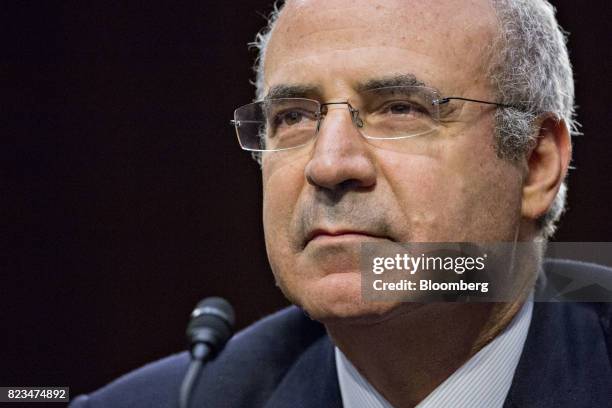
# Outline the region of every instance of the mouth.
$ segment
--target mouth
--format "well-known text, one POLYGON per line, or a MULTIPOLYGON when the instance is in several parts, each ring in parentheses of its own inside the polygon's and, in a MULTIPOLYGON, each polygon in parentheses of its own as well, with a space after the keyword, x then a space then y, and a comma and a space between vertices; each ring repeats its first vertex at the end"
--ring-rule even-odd
POLYGON ((312 243, 349 243, 370 241, 384 239, 389 239, 389 237, 366 231, 347 229, 330 230, 326 229, 315 229, 309 233, 308 233, 304 242, 304 247, 312 243))

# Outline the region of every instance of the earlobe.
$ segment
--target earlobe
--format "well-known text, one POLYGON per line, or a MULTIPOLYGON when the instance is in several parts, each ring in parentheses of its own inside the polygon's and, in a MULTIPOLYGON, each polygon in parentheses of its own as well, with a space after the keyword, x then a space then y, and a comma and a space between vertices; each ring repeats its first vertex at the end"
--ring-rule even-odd
POLYGON ((571 143, 569 131, 566 122, 553 114, 547 114, 538 119, 538 136, 534 147, 530 153, 527 163, 527 172, 523 186, 522 211, 522 217, 534 220, 544 215, 551 205, 567 173, 571 155, 571 143))

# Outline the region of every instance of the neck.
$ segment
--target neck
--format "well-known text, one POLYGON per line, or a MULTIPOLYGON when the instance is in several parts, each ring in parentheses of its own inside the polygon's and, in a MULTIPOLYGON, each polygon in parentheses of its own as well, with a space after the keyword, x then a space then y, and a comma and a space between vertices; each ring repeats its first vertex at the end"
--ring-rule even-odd
POLYGON ((415 309, 414 304, 403 304, 408 310, 396 312, 392 318, 372 323, 335 321, 325 325, 334 342, 360 372, 394 407, 413 407, 426 397, 455 371, 504 329, 522 306, 524 299, 513 303, 474 303, 470 304, 450 303, 439 303, 422 305, 415 309))

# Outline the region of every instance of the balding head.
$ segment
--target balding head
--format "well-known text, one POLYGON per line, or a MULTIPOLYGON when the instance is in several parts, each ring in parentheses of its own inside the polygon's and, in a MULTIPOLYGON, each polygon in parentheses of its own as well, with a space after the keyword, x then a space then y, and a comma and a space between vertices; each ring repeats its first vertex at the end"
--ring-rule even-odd
MULTIPOLYGON (((410 71, 412 66, 419 63, 422 77, 444 76, 445 88, 453 92, 462 91, 455 86, 456 82, 483 81, 483 71, 487 66, 488 52, 496 36, 496 20, 494 11, 487 0, 469 1, 449 0, 432 3, 424 3, 420 1, 366 1, 333 0, 329 1, 290 1, 286 3, 274 28, 263 62, 264 73, 262 91, 270 87, 272 73, 277 75, 279 70, 287 70, 294 76, 306 70, 316 44, 316 53, 336 52, 338 58, 346 58, 346 65, 336 67, 345 71, 355 69, 358 64, 370 57, 379 58, 381 50, 385 50, 385 59, 395 59, 397 66, 410 71), (361 54, 361 58, 348 56, 351 50, 361 54), (424 57, 430 60, 429 64, 424 63, 423 58, 412 58, 412 56, 424 57)), ((339 74, 326 70, 326 74, 339 74)))

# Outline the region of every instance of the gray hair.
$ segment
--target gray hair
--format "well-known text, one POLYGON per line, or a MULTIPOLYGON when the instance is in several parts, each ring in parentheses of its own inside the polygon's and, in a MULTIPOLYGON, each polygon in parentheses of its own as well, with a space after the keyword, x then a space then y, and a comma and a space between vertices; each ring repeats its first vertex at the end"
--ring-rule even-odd
MULTIPOLYGON (((556 22, 554 7, 546 0, 491 0, 499 25, 498 35, 491 47, 492 52, 489 73, 492 87, 498 94, 498 101, 521 109, 498 109, 495 118, 495 130, 496 148, 498 156, 514 162, 521 161, 535 144, 538 135, 533 122, 541 112, 553 112, 566 122, 571 134, 576 135, 578 124, 575 120, 574 85, 572 69, 566 44, 566 34, 556 22)), ((249 45, 259 51, 254 65, 256 94, 257 99, 263 98, 264 80, 264 63, 267 46, 282 7, 277 0, 268 18, 268 24, 249 45)), ((565 208, 567 186, 563 182, 550 208, 537 222, 541 237, 548 240, 555 231, 557 223, 565 208)))

